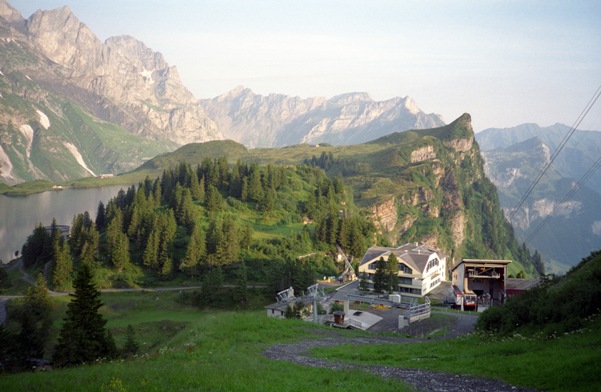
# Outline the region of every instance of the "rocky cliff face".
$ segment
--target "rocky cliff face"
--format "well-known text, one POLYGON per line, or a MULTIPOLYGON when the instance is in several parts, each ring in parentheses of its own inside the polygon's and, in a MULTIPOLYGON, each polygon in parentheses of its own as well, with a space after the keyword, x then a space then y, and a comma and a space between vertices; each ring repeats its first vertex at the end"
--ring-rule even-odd
POLYGON ((563 272, 594 250, 598 249, 601 236, 596 228, 601 219, 601 211, 598 205, 601 196, 596 189, 601 189, 600 172, 594 175, 576 192, 572 191, 573 186, 601 154, 601 132, 587 131, 578 131, 573 134, 561 153, 557 154, 554 161, 518 211, 513 211, 531 185, 548 164, 557 147, 570 129, 566 126, 558 125, 542 128, 534 124, 525 124, 514 128, 486 130, 476 136, 484 150, 485 168, 486 174, 497 187, 501 204, 507 216, 513 215, 512 222, 517 236, 523 241, 528 239, 527 245, 532 249, 537 249, 543 256, 550 272, 563 272))
POLYGON ((35 48, 53 62, 61 66, 61 83, 65 81, 106 100, 123 111, 107 109, 95 114, 117 122, 132 132, 157 140, 169 140, 179 145, 195 142, 212 140, 221 138, 218 128, 206 115, 193 96, 182 84, 176 69, 167 64, 160 53, 154 52, 138 40, 127 36, 113 37, 102 43, 89 28, 75 17, 67 6, 59 9, 48 11, 37 11, 27 21, 26 25, 28 38, 35 48))
MULTIPOLYGON (((503 217, 494 187, 484 174, 483 162, 478 146, 475 142, 469 114, 465 114, 446 127, 393 134, 371 142, 383 146, 382 150, 372 154, 372 162, 377 161, 367 177, 361 173, 347 175, 348 182, 358 184, 355 191, 365 201, 372 201, 369 211, 380 232, 392 243, 423 242, 441 249, 457 262, 464 257, 484 258, 497 256, 502 258, 505 253, 517 248, 517 243, 511 234, 511 229, 503 217)), ((534 273, 533 267, 528 260, 519 261, 516 253, 511 269, 522 270, 529 274, 534 273)), ((353 151, 361 162, 371 161, 353 151)))
POLYGON ((34 179, 48 179, 57 181, 103 173, 117 173, 135 168, 147 159, 186 143, 222 139, 217 126, 205 113, 192 94, 182 85, 176 68, 168 65, 161 54, 152 51, 141 42, 130 37, 113 37, 102 43, 88 27, 74 16, 68 7, 47 11, 38 11, 26 20, 5 1, 0 0, 0 181, 11 184, 34 179))
POLYGON ((255 94, 249 89, 240 87, 212 100, 202 100, 201 102, 206 111, 215 119, 225 136, 251 147, 265 147, 284 146, 304 143, 313 144, 326 143, 340 145, 354 144, 369 141, 390 133, 412 129, 430 128, 443 125, 442 119, 437 115, 423 113, 411 98, 396 98, 380 102, 372 100, 367 93, 349 93, 327 99, 321 97, 304 99, 276 94, 265 96, 255 94))

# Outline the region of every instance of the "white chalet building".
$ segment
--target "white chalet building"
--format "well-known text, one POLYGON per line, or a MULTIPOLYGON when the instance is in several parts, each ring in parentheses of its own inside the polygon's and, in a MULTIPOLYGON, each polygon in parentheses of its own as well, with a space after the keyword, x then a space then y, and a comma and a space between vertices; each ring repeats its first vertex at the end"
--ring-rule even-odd
POLYGON ((440 251, 428 246, 424 244, 412 243, 408 243, 397 248, 381 247, 372 247, 368 249, 360 263, 359 270, 359 278, 362 273, 367 273, 368 279, 372 280, 375 273, 378 260, 382 257, 387 261, 390 254, 394 254, 399 261, 398 268, 398 277, 399 284, 398 291, 404 295, 415 297, 422 297, 439 285, 441 281, 446 280, 446 255, 440 251))

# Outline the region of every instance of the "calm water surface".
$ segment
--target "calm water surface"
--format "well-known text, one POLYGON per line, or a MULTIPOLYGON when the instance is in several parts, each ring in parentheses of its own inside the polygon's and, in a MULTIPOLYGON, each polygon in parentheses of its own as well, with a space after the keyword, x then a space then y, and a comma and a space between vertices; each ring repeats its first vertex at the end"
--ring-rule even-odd
POLYGON ((6 263, 13 259, 16 251, 20 252, 25 241, 39 223, 45 226, 50 226, 54 217, 58 224, 71 225, 74 215, 87 211, 94 220, 100 200, 105 204, 116 195, 120 189, 127 190, 127 186, 120 185, 99 188, 79 189, 65 189, 61 191, 50 191, 22 197, 12 197, 0 195, 0 260, 6 263))

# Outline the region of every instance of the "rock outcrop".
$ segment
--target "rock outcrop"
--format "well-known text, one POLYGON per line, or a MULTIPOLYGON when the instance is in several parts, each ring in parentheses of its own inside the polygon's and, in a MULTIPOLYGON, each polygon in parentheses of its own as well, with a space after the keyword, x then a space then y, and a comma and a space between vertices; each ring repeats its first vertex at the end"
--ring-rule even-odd
POLYGON ((26 20, 5 1, 0 0, 0 99, 0 129, 0 146, 2 150, 0 162, 0 181, 13 185, 26 180, 45 179, 60 181, 100 173, 117 173, 136 168, 149 158, 174 149, 180 145, 223 138, 216 124, 208 117, 191 92, 183 86, 176 68, 168 65, 161 54, 153 51, 132 37, 112 37, 102 43, 87 26, 76 18, 67 6, 51 11, 38 11, 26 20))
POLYGON ((37 11, 26 21, 27 37, 36 49, 53 62, 60 65, 61 77, 60 83, 66 83, 110 102, 103 110, 94 112, 100 117, 120 124, 133 133, 158 140, 168 140, 179 145, 222 138, 216 124, 208 118, 192 93, 183 86, 176 68, 168 65, 161 54, 154 52, 139 41, 129 36, 111 37, 103 44, 87 26, 76 18, 67 6, 49 11, 37 11), (122 110, 116 110, 108 106, 115 106, 122 110))

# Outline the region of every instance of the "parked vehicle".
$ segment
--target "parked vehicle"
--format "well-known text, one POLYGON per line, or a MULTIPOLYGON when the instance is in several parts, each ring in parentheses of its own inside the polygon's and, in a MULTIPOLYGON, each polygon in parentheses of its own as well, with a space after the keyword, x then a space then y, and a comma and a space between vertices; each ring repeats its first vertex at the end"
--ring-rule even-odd
POLYGON ((445 303, 450 304, 452 309, 462 309, 463 304, 463 310, 470 311, 478 311, 478 298, 476 294, 471 291, 463 292, 454 284, 450 290, 449 288, 449 295, 445 299, 445 303))
POLYGON ((467 311, 477 311, 478 309, 478 299, 475 293, 471 292, 467 292, 463 294, 463 309, 467 311))

